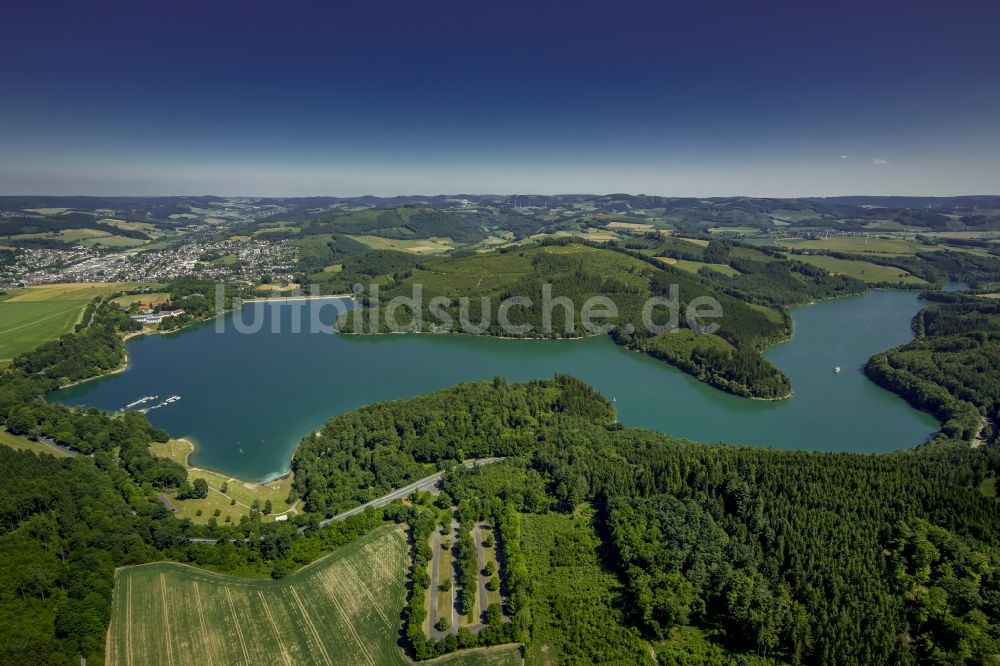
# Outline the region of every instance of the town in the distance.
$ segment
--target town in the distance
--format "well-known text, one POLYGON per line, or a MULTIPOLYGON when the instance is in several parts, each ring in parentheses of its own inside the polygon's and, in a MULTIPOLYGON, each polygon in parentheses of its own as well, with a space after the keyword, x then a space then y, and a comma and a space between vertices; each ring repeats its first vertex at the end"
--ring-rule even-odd
POLYGON ((997 652, 998 552, 996 423, 1000 387, 1000 197, 684 198, 617 194, 323 198, 131 197, 0 197, 0 423, 3 608, 9 624, 0 652, 6 663, 253 663, 404 664, 431 658, 462 664, 638 663, 855 663, 918 659, 970 664, 997 652), (711 329, 687 315, 669 322, 669 305, 690 308, 700 299, 719 308, 711 329), (597 298, 614 307, 601 330, 588 329, 586 304, 597 298), (650 331, 651 303, 670 325, 650 331))

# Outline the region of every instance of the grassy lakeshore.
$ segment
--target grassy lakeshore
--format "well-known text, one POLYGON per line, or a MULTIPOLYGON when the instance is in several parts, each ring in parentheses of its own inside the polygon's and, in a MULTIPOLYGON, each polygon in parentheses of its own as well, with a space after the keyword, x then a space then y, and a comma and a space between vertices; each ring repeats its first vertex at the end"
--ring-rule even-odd
POLYGON ((187 467, 189 482, 202 477, 208 484, 209 492, 207 498, 178 500, 175 493, 167 495, 176 509, 176 515, 181 518, 189 518, 197 524, 205 524, 218 511, 217 521, 223 524, 227 519, 237 523, 241 517, 250 513, 255 501, 263 509, 269 500, 272 506, 272 512, 265 516, 263 520, 273 520, 278 515, 295 513, 301 509, 301 502, 296 501, 290 505, 287 501, 291 489, 293 478, 291 473, 266 483, 251 483, 213 471, 191 466, 187 460, 196 447, 188 439, 172 439, 165 443, 155 443, 150 446, 150 451, 153 455, 173 460, 187 467))

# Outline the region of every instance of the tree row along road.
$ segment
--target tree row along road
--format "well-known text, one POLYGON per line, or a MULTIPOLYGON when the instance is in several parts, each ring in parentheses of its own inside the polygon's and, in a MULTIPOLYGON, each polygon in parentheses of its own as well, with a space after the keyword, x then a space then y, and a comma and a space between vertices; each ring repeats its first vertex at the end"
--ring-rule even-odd
MULTIPOLYGON (((323 526, 335 521, 342 521, 349 517, 363 512, 369 508, 377 508, 388 504, 398 499, 404 498, 417 491, 432 489, 442 478, 446 470, 442 470, 359 506, 321 521, 318 525, 323 526)), ((461 464, 468 468, 489 464, 501 461, 504 457, 492 457, 465 461, 461 464)), ((219 539, 201 538, 189 538, 189 542, 212 544, 218 543, 219 539)), ((304 531, 306 527, 302 527, 299 531, 304 531)))
MULTIPOLYGON (((334 521, 340 521, 357 514, 363 512, 369 508, 377 508, 388 504, 395 500, 404 498, 417 491, 432 489, 440 480, 444 473, 444 469, 383 496, 320 522, 320 526, 324 526, 334 521)), ((468 468, 494 463, 504 459, 500 457, 493 457, 465 461, 461 464, 468 468)))

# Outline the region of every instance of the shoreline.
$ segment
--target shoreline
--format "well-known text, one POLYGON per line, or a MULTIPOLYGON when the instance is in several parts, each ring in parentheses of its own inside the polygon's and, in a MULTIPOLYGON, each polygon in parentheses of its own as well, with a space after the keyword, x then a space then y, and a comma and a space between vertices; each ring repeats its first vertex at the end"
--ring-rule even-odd
MULTIPOLYGON (((490 334, 478 334, 459 331, 392 331, 369 333, 363 333, 335 331, 340 336, 369 337, 399 335, 430 335, 464 337, 472 339, 479 338, 502 340, 570 341, 585 340, 599 338, 611 338, 610 333, 593 333, 583 336, 564 337, 544 336, 501 336, 490 334)), ((794 397, 794 389, 790 390, 786 395, 778 397, 748 396, 729 391, 686 371, 677 365, 630 346, 619 344, 612 339, 614 346, 643 355, 671 367, 701 383, 713 389, 740 398, 768 402, 780 402, 794 397)), ((773 342, 767 343, 760 355, 770 362, 763 353, 773 346, 790 341, 794 333, 794 323, 792 323, 789 334, 781 339, 773 342)), ((797 307, 804 307, 817 303, 814 301, 797 307)), ((789 320, 793 321, 789 312, 789 320)))
POLYGON ((239 300, 241 304, 256 303, 280 303, 315 300, 331 300, 335 299, 342 300, 346 299, 353 300, 357 300, 357 295, 351 294, 317 295, 310 295, 290 296, 284 297, 280 296, 243 299, 239 300))
POLYGON ((492 339, 497 340, 522 340, 553 341, 585 340, 610 335, 606 333, 591 333, 584 335, 567 337, 549 336, 503 336, 483 333, 483 334, 468 333, 460 331, 422 331, 391 331, 370 333, 366 332, 362 333, 339 331, 334 331, 334 333, 342 336, 367 337, 401 335, 426 335, 492 339))
MULTIPOLYGON (((154 330, 143 330, 122 334, 121 338, 126 344, 125 359, 121 366, 102 374, 58 387, 51 393, 123 372, 127 369, 130 361, 127 349, 127 342, 133 338, 152 334, 179 333, 190 327, 230 314, 232 309, 190 322, 180 328, 168 331, 154 330)), ((768 403, 779 403, 794 397, 794 388, 788 395, 780 397, 766 397, 746 396, 727 391, 683 370, 677 366, 625 345, 619 345, 612 340, 613 345, 646 356, 657 362, 671 367, 695 381, 721 393, 738 398, 768 403)), ((410 332, 395 332, 395 334, 451 335, 456 336, 489 338, 501 340, 584 340, 611 336, 606 333, 592 333, 584 336, 566 337, 500 336, 485 334, 471 334, 453 331, 414 331, 410 332)), ((768 343, 763 351, 792 340, 795 335, 795 329, 791 311, 823 302, 862 296, 877 291, 912 291, 883 288, 871 288, 862 292, 824 298, 785 307, 791 324, 789 334, 782 339, 768 343)), ((293 474, 291 469, 275 473, 258 481, 246 481, 222 471, 192 466, 187 461, 198 445, 189 437, 174 438, 191 444, 191 449, 185 457, 185 466, 190 469, 199 470, 233 479, 241 483, 266 484, 283 479, 293 474)), ((359 337, 392 335, 390 332, 362 333, 335 331, 338 335, 359 337)), ((345 298, 345 296, 331 295, 314 297, 303 297, 299 300, 315 300, 345 298)), ((289 462, 293 459, 300 442, 297 442, 292 448, 288 458, 289 462)), ((263 299, 263 302, 287 302, 285 298, 263 299)))
MULTIPOLYGON (((236 476, 217 470, 206 467, 193 466, 190 462, 190 456, 195 452, 197 445, 195 441, 189 437, 177 437, 169 440, 187 446, 180 461, 191 477, 193 472, 196 478, 203 478, 207 476, 213 476, 223 480, 227 484, 234 483, 244 488, 247 492, 255 493, 274 490, 269 484, 282 481, 287 479, 289 484, 294 483, 294 476, 291 470, 269 479, 260 481, 248 481, 236 476)), ((296 500, 293 504, 283 511, 276 511, 267 515, 271 520, 275 520, 277 516, 299 514, 301 500, 296 500)), ((231 493, 224 493, 218 488, 210 486, 210 491, 215 492, 231 500, 235 500, 237 505, 247 509, 251 507, 235 498, 231 493)), ((152 456, 168 460, 176 460, 171 456, 163 456, 151 451, 152 456)))
POLYGON ((228 310, 221 313, 202 319, 193 321, 180 328, 167 331, 155 329, 144 329, 123 334, 120 337, 124 345, 124 359, 121 365, 113 369, 91 377, 71 382, 60 386, 49 393, 53 394, 61 390, 77 386, 121 373, 128 369, 129 362, 130 362, 127 345, 130 340, 134 338, 150 335, 161 335, 171 333, 177 333, 197 324, 209 321, 229 312, 228 310))
MULTIPOLYGON (((54 395, 60 391, 120 374, 128 369, 130 361, 127 344, 130 340, 149 335, 159 335, 180 333, 191 327, 207 322, 232 313, 232 308, 204 318, 192 321, 179 328, 167 331, 155 329, 146 329, 120 334, 124 347, 123 352, 124 358, 122 364, 106 372, 57 387, 46 395, 54 395)), ((186 435, 185 437, 171 437, 177 441, 183 441, 190 445, 190 449, 184 457, 182 464, 189 470, 197 470, 226 477, 245 485, 249 484, 259 486, 293 476, 290 463, 298 447, 298 443, 293 447, 288 459, 288 469, 257 481, 247 481, 218 470, 192 466, 189 462, 190 455, 198 448, 196 442, 186 435)), ((330 295, 328 296, 306 296, 297 300, 313 300, 353 298, 353 295, 330 295)), ((285 302, 291 299, 277 298, 242 302, 285 302)))
POLYGON ((290 469, 284 472, 260 481, 247 481, 238 477, 228 474, 223 471, 206 467, 193 466, 190 462, 190 456, 194 453, 197 448, 197 442, 189 436, 170 438, 174 441, 183 443, 189 445, 189 450, 185 453, 181 463, 190 470, 199 471, 218 475, 245 485, 262 486, 283 479, 293 477, 293 471, 290 469))

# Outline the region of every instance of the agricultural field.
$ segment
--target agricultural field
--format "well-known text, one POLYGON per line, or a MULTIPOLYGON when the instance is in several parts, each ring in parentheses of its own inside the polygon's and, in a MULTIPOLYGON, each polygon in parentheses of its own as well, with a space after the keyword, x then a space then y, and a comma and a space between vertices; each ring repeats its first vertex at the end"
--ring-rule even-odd
POLYGON ((0 298, 0 368, 5 367, 16 356, 71 331, 92 299, 98 296, 105 296, 115 292, 140 286, 134 283, 73 283, 44 285, 12 290, 0 298))
POLYGON ((147 304, 151 303, 155 305, 169 302, 170 294, 166 292, 148 292, 150 293, 132 294, 112 298, 111 302, 127 308, 136 303, 147 304))
POLYGON ((895 220, 876 220, 864 225, 864 228, 879 231, 907 231, 920 230, 920 228, 902 224, 895 220))
POLYGON ((273 520, 276 515, 297 510, 299 502, 289 505, 287 501, 293 480, 292 473, 266 483, 247 482, 212 471, 190 466, 187 459, 195 448, 189 440, 177 439, 166 442, 151 444, 150 451, 153 455, 171 459, 187 467, 189 483, 198 478, 204 478, 210 488, 206 498, 178 500, 174 495, 167 495, 176 509, 175 515, 181 518, 188 518, 199 524, 206 524, 217 509, 221 514, 215 518, 220 524, 228 521, 238 522, 241 517, 250 513, 255 501, 263 508, 267 501, 271 501, 272 511, 263 520, 273 520))
POLYGON ((535 234, 521 241, 521 245, 536 242, 548 238, 554 238, 575 237, 598 243, 613 240, 617 240, 622 237, 612 229, 605 228, 601 229, 592 227, 587 227, 583 229, 575 231, 567 230, 560 230, 553 233, 543 233, 535 234))
POLYGON ((967 240, 971 239, 1000 240, 1000 231, 992 230, 986 230, 982 231, 943 231, 939 232, 925 231, 920 232, 922 235, 945 242, 949 239, 963 239, 967 240))
POLYGON ((644 232, 654 230, 654 225, 647 223, 639 223, 616 221, 612 221, 605 226, 610 229, 618 229, 637 232, 644 232))
POLYGON ((263 227, 253 232, 253 237, 265 237, 271 234, 281 234, 292 233, 296 234, 301 232, 301 228, 297 226, 281 225, 283 226, 263 227))
POLYGON ((148 241, 141 239, 120 236, 108 235, 106 236, 93 237, 83 240, 80 244, 86 247, 97 247, 95 246, 120 248, 129 247, 134 247, 143 245, 148 241))
POLYGON ((864 261, 847 260, 823 255, 793 255, 789 258, 816 266, 834 274, 840 274, 859 279, 869 283, 880 283, 885 282, 923 285, 928 283, 902 269, 890 266, 884 266, 864 261))
POLYGON ((740 275, 739 271, 725 264, 718 264, 682 259, 676 259, 668 257, 656 257, 657 260, 669 265, 671 265, 691 273, 696 273, 702 268, 707 268, 731 277, 740 275))
MULTIPOLYGON (((106 662, 112 666, 138 664, 178 666, 185 664, 365 664, 369 666, 411 665, 398 645, 402 611, 406 594, 407 540, 401 528, 383 527, 278 581, 244 579, 221 575, 179 564, 157 563, 122 568, 116 571, 106 662)), ((521 663, 517 646, 461 653, 435 661, 442 664, 489 665, 505 666, 521 663)))
MULTIPOLYGON (((760 231, 760 229, 756 227, 746 226, 710 226, 708 232, 714 236, 752 234, 760 231)), ((709 225, 717 224, 714 221, 706 220, 709 225)))
POLYGON ((901 239, 892 239, 858 236, 833 236, 823 239, 814 239, 788 238, 779 240, 779 246, 801 250, 826 250, 842 252, 901 255, 910 255, 915 254, 920 246, 917 243, 901 239))
POLYGON ((38 208, 26 208, 25 211, 44 215, 55 215, 67 212, 73 209, 63 207, 42 207, 38 208))
POLYGON ((110 233, 96 229, 82 228, 76 228, 72 229, 65 229, 57 231, 17 234, 10 236, 5 236, 6 239, 14 241, 24 239, 42 239, 55 240, 72 244, 81 244, 81 241, 113 237, 110 233))
MULTIPOLYGON (((940 248, 958 252, 962 252, 982 257, 988 257, 995 256, 989 249, 978 247, 968 247, 952 244, 946 242, 939 245, 940 248)), ((1000 249, 1000 246, 993 245, 996 249, 1000 249)))
POLYGON ((758 247, 774 247, 778 244, 775 239, 771 237, 753 237, 749 238, 741 239, 742 243, 758 247))
POLYGON ((770 214, 773 221, 779 221, 787 223, 793 222, 797 222, 808 219, 818 218, 819 214, 815 211, 811 209, 806 209, 802 210, 796 209, 775 209, 770 214))
POLYGON ((109 218, 104 218, 99 220, 100 223, 115 227, 119 229, 130 231, 140 231, 155 238, 164 235, 163 231, 155 225, 143 222, 128 221, 119 219, 109 218))
POLYGON ((477 252, 486 252, 511 243, 514 239, 513 233, 506 231, 498 231, 482 240, 478 243, 477 252))
POLYGON ((373 249, 380 250, 386 249, 421 254, 440 254, 453 250, 457 245, 449 238, 439 238, 435 237, 422 239, 394 239, 377 236, 362 235, 349 237, 373 249))
POLYGON ((276 295, 280 295, 284 292, 289 292, 301 286, 300 284, 293 282, 281 284, 268 283, 270 284, 262 284, 257 286, 257 290, 271 292, 276 295))

